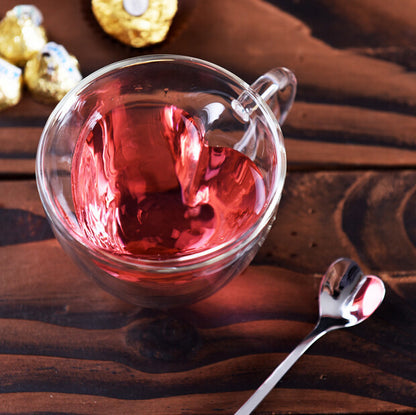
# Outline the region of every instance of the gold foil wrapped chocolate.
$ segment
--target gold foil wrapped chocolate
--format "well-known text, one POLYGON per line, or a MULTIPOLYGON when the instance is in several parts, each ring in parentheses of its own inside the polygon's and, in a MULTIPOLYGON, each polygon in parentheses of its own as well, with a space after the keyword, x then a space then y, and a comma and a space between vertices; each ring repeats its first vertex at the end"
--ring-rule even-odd
POLYGON ((78 83, 82 78, 76 58, 69 54, 64 47, 53 42, 48 42, 39 53, 27 62, 24 73, 24 80, 28 88, 36 99, 45 103, 55 103, 62 99, 64 95, 78 83))
POLYGON ((15 105, 20 101, 22 88, 22 70, 18 67, 12 64, 1 58, 0 59, 0 111, 15 105))
POLYGON ((98 22, 104 31, 125 44, 138 48, 147 46, 161 42, 165 39, 172 23, 174 17, 177 11, 177 0, 92 0, 92 10, 98 22))
POLYGON ((5 16, 0 22, 0 55, 8 61, 18 66, 22 66, 46 44, 47 40, 46 34, 44 29, 41 25, 43 18, 41 12, 35 6, 29 5, 20 5, 7 12, 5 16))

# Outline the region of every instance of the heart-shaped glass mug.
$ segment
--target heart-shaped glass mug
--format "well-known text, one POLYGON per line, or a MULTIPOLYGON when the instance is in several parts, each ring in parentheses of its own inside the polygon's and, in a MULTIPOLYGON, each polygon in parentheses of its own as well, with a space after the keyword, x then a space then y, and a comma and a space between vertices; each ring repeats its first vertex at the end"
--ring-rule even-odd
POLYGON ((293 102, 296 90, 296 80, 292 72, 285 68, 276 68, 266 73, 250 86, 230 72, 214 64, 198 59, 175 55, 150 55, 126 60, 109 65, 88 76, 64 97, 51 114, 45 126, 38 148, 36 167, 37 184, 42 203, 58 241, 75 261, 106 290, 129 302, 147 307, 174 307, 197 301, 212 294, 248 266, 267 235, 274 220, 281 195, 286 172, 286 155, 279 123, 283 122, 293 102))

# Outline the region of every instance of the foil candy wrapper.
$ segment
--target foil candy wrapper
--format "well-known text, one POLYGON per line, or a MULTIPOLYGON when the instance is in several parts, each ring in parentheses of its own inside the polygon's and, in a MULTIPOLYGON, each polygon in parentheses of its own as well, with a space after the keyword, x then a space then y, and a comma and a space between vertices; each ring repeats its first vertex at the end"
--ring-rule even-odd
POLYGON ((166 37, 172 23, 174 17, 177 11, 177 0, 92 0, 92 9, 96 19, 104 31, 111 36, 123 43, 138 48, 143 47, 162 42, 166 37))
POLYGON ((23 81, 22 80, 22 70, 18 67, 1 58, 0 59, 0 111, 15 105, 20 101, 23 81))
POLYGON ((29 5, 18 5, 6 13, 5 17, 0 22, 0 55, 9 62, 18 66, 24 66, 26 62, 43 48, 47 41, 45 29, 41 25, 43 18, 42 14, 35 6, 29 5))
POLYGON ((79 68, 79 64, 76 58, 68 53, 63 46, 49 41, 39 53, 27 62, 24 72, 24 80, 28 88, 36 100, 46 103, 56 103, 62 99, 66 93, 76 85, 82 78, 79 68))

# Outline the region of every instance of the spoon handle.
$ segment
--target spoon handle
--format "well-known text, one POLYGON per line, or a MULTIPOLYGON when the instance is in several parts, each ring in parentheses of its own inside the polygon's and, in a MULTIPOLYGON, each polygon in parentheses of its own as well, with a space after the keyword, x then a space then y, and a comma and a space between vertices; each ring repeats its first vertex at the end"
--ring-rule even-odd
POLYGON ((263 383, 256 391, 243 405, 234 415, 249 415, 269 393, 287 372, 303 354, 313 343, 325 334, 328 331, 318 323, 308 336, 306 336, 302 341, 280 364, 263 383))

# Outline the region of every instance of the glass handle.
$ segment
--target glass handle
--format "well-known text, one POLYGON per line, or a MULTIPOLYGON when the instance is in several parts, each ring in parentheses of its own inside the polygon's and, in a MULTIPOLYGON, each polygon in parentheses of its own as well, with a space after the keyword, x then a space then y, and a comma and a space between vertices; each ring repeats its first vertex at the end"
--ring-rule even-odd
MULTIPOLYGON (((252 84, 250 89, 243 91, 238 98, 232 101, 232 107, 235 113, 242 121, 247 123, 250 119, 250 115, 258 109, 259 104, 259 100, 254 97, 253 91, 259 95, 270 108, 281 126, 284 122, 293 103, 296 93, 297 82, 294 74, 288 69, 282 67, 273 69, 261 76, 252 84)), ((253 160, 256 156, 259 142, 262 136, 259 130, 259 124, 251 123, 241 139, 233 145, 235 149, 243 153, 253 160)))
POLYGON ((258 93, 271 109, 279 123, 281 126, 283 124, 292 105, 296 94, 297 82, 296 78, 293 72, 286 68, 282 67, 278 68, 274 68, 258 78, 251 86, 254 91, 258 93))

